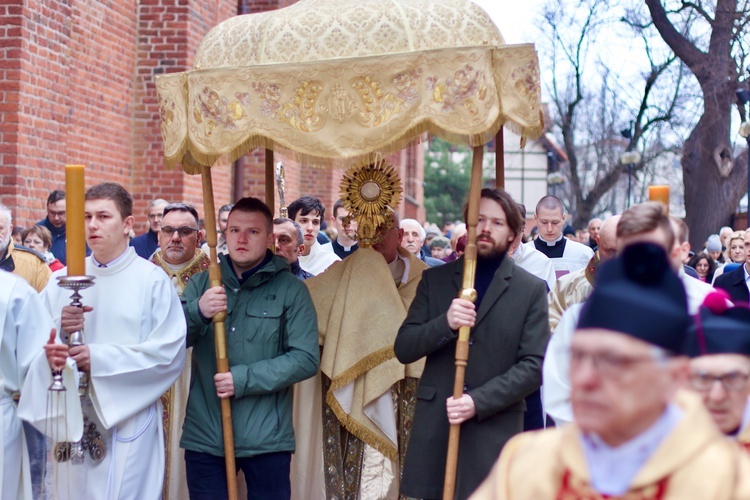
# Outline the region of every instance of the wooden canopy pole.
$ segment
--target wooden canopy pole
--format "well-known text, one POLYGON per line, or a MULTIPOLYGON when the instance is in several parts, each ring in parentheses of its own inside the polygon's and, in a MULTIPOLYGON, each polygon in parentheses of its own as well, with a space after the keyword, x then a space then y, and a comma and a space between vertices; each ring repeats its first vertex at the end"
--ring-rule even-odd
POLYGON ((496 174, 495 187, 505 189, 505 176, 504 153, 504 127, 502 125, 495 138, 496 174))
POLYGON ((274 198, 275 182, 274 157, 274 151, 269 149, 265 149, 265 202, 272 213, 275 213, 275 202, 274 198))
MULTIPOLYGON (((214 202, 210 167, 202 166, 202 181, 204 204, 204 216, 206 228, 206 237, 209 248, 210 263, 208 268, 211 287, 222 286, 221 273, 218 261, 216 248, 217 244, 216 217, 214 202)), ((224 398, 220 400, 226 471, 228 494, 228 500, 237 500, 237 487, 235 461, 235 454, 230 399, 224 398)), ((217 314, 213 317, 217 373, 229 373, 229 364, 227 354, 225 322, 227 315, 225 311, 217 314)))
MULTIPOLYGON (((476 268, 477 249, 476 244, 476 229, 478 222, 480 200, 482 184, 482 167, 484 146, 473 147, 473 156, 467 216, 467 243, 465 249, 462 287, 458 297, 475 302, 477 294, 474 288, 476 268)), ((450 429, 443 494, 443 500, 453 500, 455 492, 460 431, 460 424, 451 424, 450 429)), ((469 348, 470 328, 462 326, 459 330, 456 346, 455 362, 456 366, 453 393, 453 398, 457 399, 463 396, 464 388, 465 371, 468 362, 469 348)))

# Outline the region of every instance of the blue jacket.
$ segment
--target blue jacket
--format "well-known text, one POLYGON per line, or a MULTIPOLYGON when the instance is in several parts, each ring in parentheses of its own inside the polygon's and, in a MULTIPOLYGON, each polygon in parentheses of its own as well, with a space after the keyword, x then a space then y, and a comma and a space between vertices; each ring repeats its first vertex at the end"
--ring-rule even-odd
MULTIPOLYGON (((66 225, 64 225, 59 228, 56 227, 50 222, 48 217, 36 224, 47 228, 52 235, 52 244, 50 248, 50 252, 65 265, 67 265, 66 258, 66 225)), ((90 248, 86 247, 86 254, 87 256, 91 254, 90 248)))
POLYGON ((136 237, 130 240, 130 246, 134 247, 137 254, 144 259, 149 259, 154 252, 159 248, 158 241, 158 234, 149 229, 146 233, 136 237))

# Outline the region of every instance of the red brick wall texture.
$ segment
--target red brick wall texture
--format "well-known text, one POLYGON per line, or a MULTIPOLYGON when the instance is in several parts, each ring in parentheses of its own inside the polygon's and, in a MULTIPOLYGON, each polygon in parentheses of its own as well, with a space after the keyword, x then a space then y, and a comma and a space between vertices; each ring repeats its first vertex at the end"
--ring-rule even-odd
MULTIPOLYGON (((200 176, 188 176, 178 169, 167 170, 163 164, 158 105, 153 76, 190 69, 196 49, 205 34, 218 23, 237 14, 266 11, 290 5, 295 0, 212 0, 113 0, 106 2, 94 0, 0 0, 0 131, 0 202, 13 209, 14 225, 27 226, 45 217, 45 199, 51 190, 64 188, 64 164, 85 164, 87 187, 103 181, 118 181, 134 195, 138 234, 147 228, 146 205, 155 198, 194 203, 203 212, 200 176)), ((338 184, 344 172, 307 168, 277 155, 287 166, 287 203, 302 195, 315 195, 329 208, 338 197, 338 184)), ((422 198, 423 150, 419 147, 389 157, 401 172, 405 190, 409 185, 416 195, 401 203, 401 213, 411 217, 423 218, 422 198)), ((242 195, 264 197, 264 151, 250 151, 242 160, 242 195)), ((234 170, 231 165, 212 168, 216 208, 233 200, 234 170)))

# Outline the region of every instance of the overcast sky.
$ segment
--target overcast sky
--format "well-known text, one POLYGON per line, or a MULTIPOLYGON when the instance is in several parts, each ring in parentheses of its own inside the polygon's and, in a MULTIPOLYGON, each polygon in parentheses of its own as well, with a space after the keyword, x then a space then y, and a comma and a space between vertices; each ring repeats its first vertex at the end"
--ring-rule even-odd
POLYGON ((534 24, 545 0, 472 0, 487 12, 501 31, 506 43, 511 44, 534 42, 535 31, 534 24))

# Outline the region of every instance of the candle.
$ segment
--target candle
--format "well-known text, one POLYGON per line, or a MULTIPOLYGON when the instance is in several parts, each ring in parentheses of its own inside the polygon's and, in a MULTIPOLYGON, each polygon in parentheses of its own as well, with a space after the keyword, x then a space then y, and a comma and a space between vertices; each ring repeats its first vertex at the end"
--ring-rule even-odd
POLYGON ((669 209, 669 193, 670 189, 669 186, 649 186, 648 190, 649 194, 649 201, 657 201, 663 203, 666 207, 668 213, 669 209))
POLYGON ((66 165, 66 240, 67 268, 68 276, 82 276, 86 274, 85 267, 86 247, 85 243, 84 188, 84 165, 66 165))

